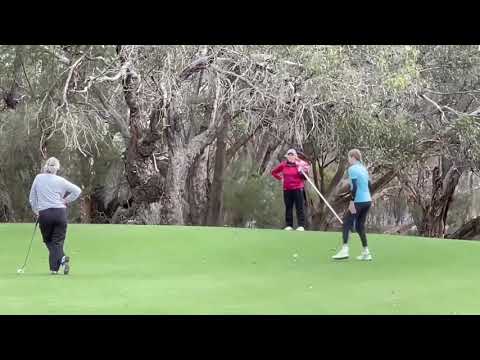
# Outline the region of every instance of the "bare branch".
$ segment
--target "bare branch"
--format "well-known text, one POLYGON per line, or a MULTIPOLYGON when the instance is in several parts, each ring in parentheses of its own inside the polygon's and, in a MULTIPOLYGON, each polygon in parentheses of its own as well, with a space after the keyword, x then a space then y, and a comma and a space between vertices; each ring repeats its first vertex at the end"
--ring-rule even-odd
POLYGON ((282 101, 270 95, 265 93, 256 86, 253 83, 243 76, 230 71, 224 70, 214 65, 211 65, 210 68, 220 73, 221 73, 236 77, 240 79, 248 85, 253 89, 254 89, 265 97, 277 101, 281 102, 282 101))
POLYGON ((114 120, 116 125, 120 131, 123 137, 127 140, 130 138, 130 134, 128 130, 127 121, 124 120, 109 103, 101 91, 95 86, 92 89, 93 92, 99 100, 105 110, 111 115, 114 120))
POLYGON ((242 146, 244 146, 251 138, 257 134, 259 130, 263 128, 262 123, 259 123, 255 128, 253 131, 239 139, 227 150, 226 159, 226 163, 229 164, 231 160, 242 146))
POLYGON ((63 102, 61 106, 59 107, 61 107, 68 104, 67 98, 67 94, 69 83, 70 85, 71 78, 75 69, 83 59, 85 56, 86 55, 82 55, 79 59, 77 59, 73 65, 70 68, 66 82, 64 87, 63 94, 63 102))
POLYGON ((124 77, 125 76, 130 65, 130 62, 126 61, 122 64, 122 65, 119 71, 115 75, 110 77, 108 76, 102 76, 98 77, 90 76, 87 80, 87 85, 81 90, 77 90, 74 92, 79 93, 86 93, 90 89, 92 85, 100 83, 107 81, 114 82, 124 77))
POLYGON ((422 94, 421 97, 428 101, 432 104, 440 111, 441 115, 442 121, 446 122, 446 117, 444 111, 443 111, 441 106, 439 105, 434 101, 424 94, 422 94))
POLYGON ((196 72, 206 69, 208 65, 212 63, 214 59, 214 58, 213 54, 209 56, 203 56, 200 58, 194 61, 184 69, 183 69, 179 75, 179 79, 182 80, 187 80, 190 76, 196 72))
POLYGON ((220 85, 220 81, 218 76, 217 74, 216 81, 216 87, 215 98, 214 102, 212 115, 210 123, 210 127, 211 126, 215 123, 216 119, 217 112, 219 100, 220 98, 220 92, 221 88, 220 85))
POLYGON ((428 89, 424 89, 424 91, 430 93, 440 95, 446 95, 463 94, 480 93, 480 90, 475 89, 464 91, 443 92, 435 91, 428 89))

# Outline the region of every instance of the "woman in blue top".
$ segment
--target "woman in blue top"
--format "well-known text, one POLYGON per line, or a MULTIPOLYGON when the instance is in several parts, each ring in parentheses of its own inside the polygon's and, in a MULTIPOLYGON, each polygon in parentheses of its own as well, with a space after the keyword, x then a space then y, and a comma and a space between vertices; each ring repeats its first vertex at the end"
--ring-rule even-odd
POLYGON ((347 213, 344 219, 343 228, 343 245, 341 250, 332 258, 337 260, 342 259, 347 259, 349 256, 349 249, 348 244, 350 229, 352 229, 354 224, 359 235, 363 246, 363 250, 361 255, 356 258, 359 260, 372 260, 372 256, 369 252, 365 230, 365 224, 368 212, 371 206, 372 199, 371 196, 371 184, 368 172, 366 168, 362 163, 362 157, 361 152, 357 149, 351 149, 348 154, 348 161, 350 165, 348 169, 348 174, 350 182, 351 198, 347 213))

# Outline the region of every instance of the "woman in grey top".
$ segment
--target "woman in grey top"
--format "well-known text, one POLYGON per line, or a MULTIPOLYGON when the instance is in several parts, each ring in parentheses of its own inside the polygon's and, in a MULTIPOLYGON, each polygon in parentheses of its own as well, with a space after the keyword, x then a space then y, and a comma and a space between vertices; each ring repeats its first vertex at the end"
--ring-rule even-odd
POLYGON ((49 261, 50 269, 52 274, 57 274, 62 266, 65 274, 68 274, 70 269, 70 258, 64 254, 63 247, 67 229, 67 216, 66 205, 78 198, 81 192, 80 188, 61 177, 56 175, 60 167, 59 160, 51 156, 46 162, 43 173, 37 175, 32 185, 29 198, 30 203, 33 211, 38 217, 39 224, 43 239, 49 251, 49 261))

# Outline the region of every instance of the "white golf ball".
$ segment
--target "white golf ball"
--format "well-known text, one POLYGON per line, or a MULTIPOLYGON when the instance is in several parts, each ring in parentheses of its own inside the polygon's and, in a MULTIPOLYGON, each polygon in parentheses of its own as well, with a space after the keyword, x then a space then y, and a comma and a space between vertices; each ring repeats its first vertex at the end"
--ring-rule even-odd
POLYGON ((298 254, 294 253, 296 254, 293 254, 293 257, 296 257, 294 258, 298 257, 298 254))
POLYGON ((19 269, 18 268, 17 273, 21 274, 19 273, 24 273, 24 270, 23 269, 19 269))

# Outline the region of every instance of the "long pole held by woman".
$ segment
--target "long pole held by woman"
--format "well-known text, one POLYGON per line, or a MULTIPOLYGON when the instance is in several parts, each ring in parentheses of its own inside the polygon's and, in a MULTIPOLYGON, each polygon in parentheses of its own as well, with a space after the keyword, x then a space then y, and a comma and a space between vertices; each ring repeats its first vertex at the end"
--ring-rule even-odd
POLYGON ((37 175, 33 182, 30 193, 29 200, 33 211, 38 218, 40 228, 44 242, 49 252, 49 263, 51 274, 56 275, 63 267, 64 275, 68 274, 70 270, 70 257, 64 253, 64 245, 67 229, 67 204, 72 202, 78 198, 81 192, 79 187, 71 183, 62 177, 56 175, 60 167, 60 163, 58 159, 52 157, 47 160, 42 173, 37 175))
POLYGON ((368 247, 365 225, 367 215, 372 203, 371 192, 371 183, 367 169, 362 163, 362 153, 357 149, 351 149, 348 154, 348 161, 350 165, 348 169, 348 174, 350 182, 350 193, 351 199, 343 223, 343 244, 342 249, 332 258, 336 260, 347 259, 349 256, 349 248, 348 244, 350 231, 354 225, 360 237, 363 248, 362 254, 356 258, 359 260, 373 260, 368 247))

